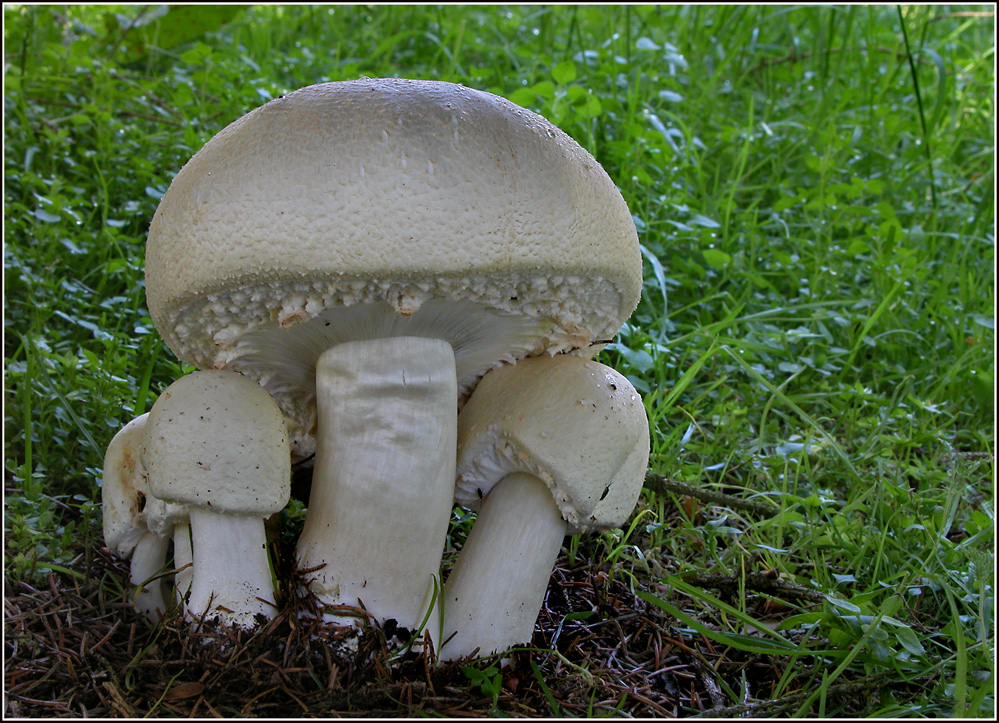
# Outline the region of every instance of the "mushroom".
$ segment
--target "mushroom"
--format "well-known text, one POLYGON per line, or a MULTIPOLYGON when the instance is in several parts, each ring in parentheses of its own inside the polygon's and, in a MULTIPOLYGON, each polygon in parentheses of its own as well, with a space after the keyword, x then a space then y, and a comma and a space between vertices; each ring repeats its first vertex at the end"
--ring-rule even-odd
POLYGON ((627 520, 640 494, 648 461, 650 440, 646 413, 639 394, 623 375, 597 362, 566 355, 549 358, 530 359, 486 373, 459 416, 456 501, 480 511, 446 583, 442 595, 442 660, 454 660, 474 654, 487 655, 521 643, 529 642, 564 535, 616 527, 627 520))
MULTIPOLYGON (((171 535, 155 524, 150 525, 150 511, 157 503, 148 491, 146 472, 141 459, 141 445, 148 414, 143 414, 125 425, 114 437, 107 448, 104 460, 102 490, 103 532, 106 546, 122 559, 130 559, 130 583, 136 587, 133 603, 137 611, 153 620, 168 610, 164 578, 159 577, 165 567, 171 535)), ((159 509, 166 514, 168 506, 159 501, 159 509)))
MULTIPOLYGON (((296 461, 316 452, 307 519, 295 554, 323 604, 364 607, 376 619, 416 629, 425 618, 440 564, 452 504, 456 411, 486 370, 524 357, 563 352, 594 355, 636 307, 641 289, 641 262, 634 222, 620 193, 594 157, 545 119, 497 96, 445 82, 397 79, 366 79, 309 86, 270 102, 231 123, 206 144, 174 178, 151 223, 146 255, 147 302, 156 327, 180 359, 198 367, 237 370, 257 380, 275 397, 287 417, 296 461)), ((327 609, 326 619, 342 621, 346 613, 327 609)))
POLYGON ((276 594, 267 552, 264 518, 284 508, 290 492, 290 456, 284 418, 272 397, 255 382, 231 371, 212 370, 192 373, 175 381, 162 393, 150 411, 143 435, 142 460, 147 472, 149 490, 157 500, 186 506, 190 524, 190 553, 178 543, 179 562, 189 555, 193 566, 180 587, 186 594, 185 615, 195 620, 215 618, 231 627, 251 628, 261 620, 275 617, 276 594))

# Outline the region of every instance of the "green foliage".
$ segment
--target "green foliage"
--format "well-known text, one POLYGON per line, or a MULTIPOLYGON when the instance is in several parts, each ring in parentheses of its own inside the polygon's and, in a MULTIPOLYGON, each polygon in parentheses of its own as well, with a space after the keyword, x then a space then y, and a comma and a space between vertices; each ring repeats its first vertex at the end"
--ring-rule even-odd
POLYGON ((461 668, 471 685, 477 687, 483 696, 492 700, 493 709, 495 710, 496 704, 503 687, 503 676, 496 664, 491 664, 484 668, 480 668, 470 665, 466 665, 461 668))
MULTIPOLYGON (((883 694, 877 714, 988 715, 992 712, 994 365, 994 40, 992 23, 954 6, 632 6, 5 6, 5 567, 18 580, 72 565, 76 541, 100 543, 99 490, 103 452, 111 436, 186 369, 162 346, 144 304, 142 244, 158 200, 184 162, 223 126, 273 97, 311 83, 372 75, 450 80, 493 92, 547 116, 592 152, 622 189, 638 228, 646 272, 640 307, 599 359, 627 374, 643 395, 653 431, 652 469, 683 482, 759 498, 775 508, 765 521, 728 508, 687 509, 679 498, 647 492, 627 528, 569 545, 643 590, 691 571, 730 575, 762 568, 826 596, 824 607, 794 610, 769 629, 743 591, 733 602, 678 586, 653 597, 717 644, 826 654, 825 673, 797 673, 790 663, 776 690, 814 689, 800 714, 835 713, 826 693, 837 679, 880 671, 927 682, 921 695, 883 694)), ((498 673, 470 668, 469 680, 495 701, 498 673)))

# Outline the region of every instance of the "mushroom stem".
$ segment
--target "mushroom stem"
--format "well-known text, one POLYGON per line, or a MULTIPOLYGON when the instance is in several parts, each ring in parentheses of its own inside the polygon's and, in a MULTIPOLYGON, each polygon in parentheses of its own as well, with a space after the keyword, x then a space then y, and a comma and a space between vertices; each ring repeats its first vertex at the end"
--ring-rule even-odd
POLYGON ((478 648, 480 657, 530 641, 556 559, 567 531, 567 525, 547 486, 537 476, 521 472, 508 474, 489 491, 442 593, 443 641, 440 660, 455 660, 472 654, 478 648))
POLYGON ((261 614, 267 619, 275 617, 277 608, 267 552, 263 517, 257 515, 223 514, 192 506, 190 513, 193 553, 193 572, 186 614, 195 620, 217 618, 226 624, 248 629, 257 626, 261 614))
POLYGON ((169 537, 146 531, 138 541, 132 554, 130 569, 130 581, 136 588, 134 603, 137 610, 154 621, 158 619, 158 615, 166 613, 168 606, 163 592, 164 580, 158 576, 163 570, 165 566, 169 537))
POLYGON ((193 550, 191 540, 191 530, 189 522, 181 522, 174 525, 173 538, 174 548, 173 553, 174 567, 177 572, 174 576, 175 600, 184 608, 187 604, 187 595, 190 589, 194 575, 193 556, 193 550))
MULTIPOLYGON (((296 550, 299 569, 310 571, 309 587, 324 604, 363 607, 380 622, 393 619, 401 626, 417 630, 427 613, 428 591, 438 573, 452 505, 456 461, 457 387, 453 348, 447 342, 429 338, 398 337, 342 343, 322 353, 317 364, 317 452, 307 518, 296 550)), ((354 615, 325 612, 324 620, 343 624, 359 622, 354 615)))

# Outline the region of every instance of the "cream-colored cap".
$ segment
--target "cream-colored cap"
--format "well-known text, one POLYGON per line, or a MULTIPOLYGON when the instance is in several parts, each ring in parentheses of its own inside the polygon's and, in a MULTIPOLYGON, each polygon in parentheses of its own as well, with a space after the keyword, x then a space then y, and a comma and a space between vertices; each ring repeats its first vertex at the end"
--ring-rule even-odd
POLYGON ((648 420, 639 394, 625 377, 603 364, 569 355, 526 359, 514 365, 495 369, 485 375, 459 415, 456 502, 474 508, 504 476, 513 472, 529 472, 547 484, 572 534, 624 524, 633 509, 643 485, 650 447, 648 420))
POLYGON ((157 329, 178 357, 201 368, 229 366, 242 354, 238 342, 245 333, 266 326, 287 330, 333 309, 378 301, 407 318, 429 300, 467 301, 500 313, 541 319, 534 344, 512 355, 579 348, 612 338, 637 305, 642 283, 641 257, 633 220, 619 191, 592 155, 549 121, 498 96, 445 82, 401 79, 364 79, 309 86, 274 100, 236 120, 208 142, 175 177, 152 220, 146 251, 147 303, 157 329))
POLYGON ((145 470, 141 458, 141 441, 148 416, 148 412, 132 420, 117 433, 109 444, 104 459, 102 485, 103 534, 107 547, 122 559, 128 559, 141 538, 148 531, 143 513, 148 492, 145 470))
POLYGON ((268 515, 282 510, 290 495, 290 454, 284 419, 274 400, 255 382, 234 372, 211 370, 192 373, 177 380, 161 394, 149 413, 143 438, 142 460, 147 472, 149 490, 156 498, 169 502, 193 505, 223 513, 268 515))
POLYGON ((142 460, 142 448, 149 412, 132 420, 116 434, 110 443, 105 454, 102 487, 103 530, 106 546, 123 559, 128 559, 144 534, 151 532, 161 537, 172 536, 174 524, 187 521, 188 513, 185 506, 165 502, 154 497, 150 491, 146 470, 142 460))

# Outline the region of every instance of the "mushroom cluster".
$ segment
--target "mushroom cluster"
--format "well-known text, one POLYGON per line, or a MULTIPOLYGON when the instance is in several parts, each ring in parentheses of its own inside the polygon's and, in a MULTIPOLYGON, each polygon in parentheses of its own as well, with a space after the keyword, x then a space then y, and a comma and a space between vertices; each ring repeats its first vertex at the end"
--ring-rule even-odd
MULTIPOLYGON (((642 286, 641 262, 634 222, 619 191, 594 157, 547 120, 498 96, 442 81, 364 79, 310 86, 267 103, 230 124, 194 155, 173 180, 151 223, 146 252, 146 300, 156 328, 179 360, 254 384, 276 402, 287 426, 284 454, 297 461, 314 456, 313 482, 295 560, 333 623, 357 621, 350 609, 415 630, 427 627, 438 649, 450 657, 488 653, 528 639, 563 535, 622 524, 637 500, 648 455, 648 428, 641 399, 624 377, 591 360, 636 308, 642 286), (457 565, 441 594, 441 562, 453 503, 482 508, 457 565), (536 553, 546 560, 520 566, 525 590, 484 593, 481 581, 506 576, 510 562, 536 553), (545 541, 511 555, 491 550, 531 539, 513 523, 531 526, 545 541), (496 634, 484 634, 487 618, 518 619, 496 634)), ((180 492, 177 485, 149 487, 143 495, 190 509, 191 529, 206 525, 192 506, 200 481, 180 492)), ((264 494, 263 512, 232 500, 211 503, 247 517, 265 514, 279 501, 264 494)), ((153 563, 132 564, 136 585, 162 557, 162 541, 149 539, 153 563)), ((116 547, 123 554, 141 546, 148 529, 116 547)), ((189 554, 174 534, 175 564, 189 554)), ((222 445, 251 445, 229 434, 222 445)), ((151 591, 147 609, 161 604, 151 591)))

